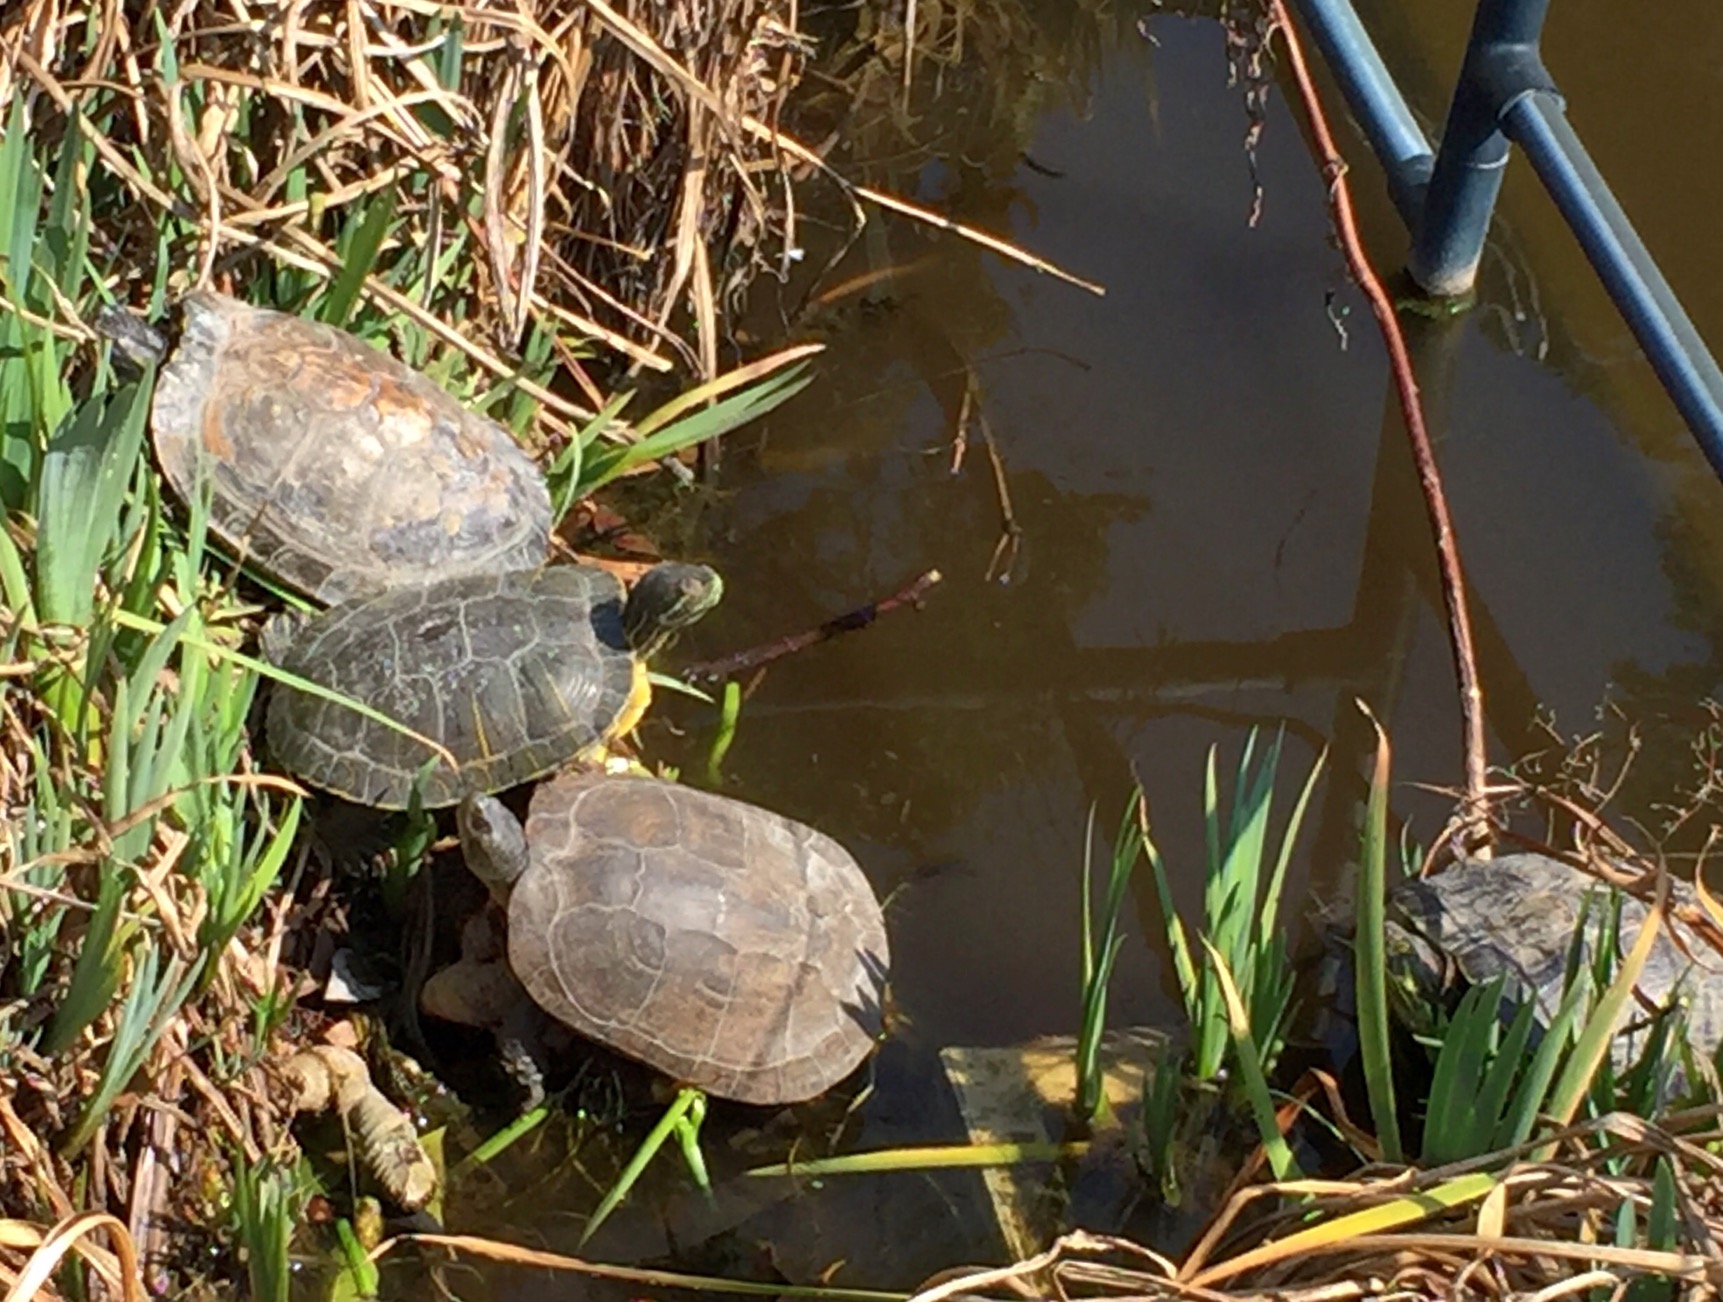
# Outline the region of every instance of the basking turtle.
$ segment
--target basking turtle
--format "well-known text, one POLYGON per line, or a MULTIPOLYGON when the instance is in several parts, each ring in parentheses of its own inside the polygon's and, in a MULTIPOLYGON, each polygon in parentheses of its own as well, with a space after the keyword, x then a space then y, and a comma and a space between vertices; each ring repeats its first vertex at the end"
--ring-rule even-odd
MULTIPOLYGON (((338 328, 252 306, 213 292, 196 290, 180 301, 180 336, 156 383, 152 409, 153 440, 164 474, 183 498, 194 498, 204 477, 210 482, 210 526, 230 547, 285 583, 326 604, 434 578, 532 568, 545 563, 552 520, 547 486, 536 465, 502 426, 467 409, 429 378, 338 328)), ((111 315, 102 326, 133 354, 162 351, 111 315)))
MULTIPOLYGON (((705 566, 666 562, 651 568, 627 595, 619 579, 597 567, 580 565, 460 577, 387 590, 380 595, 341 604, 296 624, 274 623, 266 630, 265 653, 284 669, 364 703, 447 749, 456 767, 441 759, 428 770, 421 794, 425 809, 454 805, 466 794, 498 791, 542 775, 633 729, 650 701, 645 660, 719 601, 723 586, 717 574, 705 566)), ((280 684, 273 691, 266 721, 271 754, 286 771, 357 803, 392 809, 407 807, 416 776, 438 754, 423 742, 329 700, 280 684)))
POLYGON ((868 1054, 879 1037, 889 950, 879 903, 854 858, 829 836, 780 815, 725 797, 646 777, 567 773, 535 791, 525 829, 497 800, 477 797, 464 800, 457 814, 467 863, 506 910, 507 968, 483 925, 466 929, 464 959, 427 981, 420 1006, 444 1020, 491 1027, 514 1066, 540 1042, 532 1027, 534 1005, 572 1029, 679 1081, 746 1104, 782 1104, 813 1098, 846 1077, 868 1054))
MULTIPOLYGON (((1547 1025, 1563 1000, 1568 955, 1588 897, 1583 961, 1588 967, 1612 908, 1611 889, 1599 879, 1558 860, 1530 852, 1459 864, 1435 876, 1405 881, 1392 892, 1386 933, 1389 968, 1397 979, 1389 984, 1403 1017, 1416 1029, 1428 1029, 1430 1009, 1457 980, 1476 985, 1506 974, 1505 996, 1517 1003, 1536 1001, 1539 1025, 1547 1025)), ((1639 995, 1654 1009, 1678 999, 1685 1008, 1687 1038, 1697 1053, 1711 1058, 1723 1036, 1723 957, 1690 926, 1673 916, 1676 906, 1695 907, 1694 892, 1689 884, 1671 880, 1670 908, 1637 984, 1639 995)), ((1617 1034, 1611 1051, 1618 1068, 1631 1064, 1645 1045, 1644 1009, 1629 1008, 1626 1031, 1617 1034)), ((1625 955, 1649 909, 1639 900, 1624 893, 1620 897, 1619 949, 1625 955)))

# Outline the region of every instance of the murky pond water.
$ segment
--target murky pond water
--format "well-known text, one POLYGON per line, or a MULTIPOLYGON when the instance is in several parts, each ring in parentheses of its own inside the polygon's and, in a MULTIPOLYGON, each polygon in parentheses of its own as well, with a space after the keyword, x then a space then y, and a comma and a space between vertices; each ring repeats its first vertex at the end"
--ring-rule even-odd
MULTIPOLYGON (((1288 728, 1287 781, 1327 744, 1339 775, 1312 817, 1293 895, 1301 928, 1336 886, 1352 845, 1365 699, 1392 732, 1399 780, 1454 784, 1460 776, 1459 719, 1428 534, 1375 330, 1330 241, 1321 182, 1278 86, 1255 161, 1265 200, 1254 230, 1244 108, 1217 22, 1154 10, 1142 37, 1134 10, 1097 16, 1062 14, 1009 62, 1021 93, 917 95, 911 136, 926 148, 890 156, 893 133, 860 131, 845 163, 1107 286, 1101 298, 907 221, 878 218, 827 283, 890 271, 804 319, 830 346, 807 393, 729 445, 717 485, 697 498, 685 548, 721 566, 730 594, 681 654, 713 654, 818 624, 937 567, 946 576, 925 607, 778 663, 750 696, 725 770, 729 792, 817 824, 853 849, 889 903, 900 1025, 845 1143, 858 1147, 962 1137, 936 1071, 940 1046, 1007 1044, 1076 1027, 1082 834, 1091 804, 1111 826, 1135 778, 1150 792, 1159 844, 1192 903, 1201 887, 1201 760, 1212 744, 1230 761, 1251 727, 1288 728), (1002 484, 1019 536, 1015 555, 1000 556, 1002 484), (955 474, 953 440, 969 394, 969 440, 955 474)), ((1723 494, 1526 166, 1511 172, 1476 311, 1458 322, 1412 326, 1468 574, 1497 762, 1547 742, 1533 715, 1552 710, 1560 733, 1589 732, 1606 698, 1647 730, 1625 809, 1650 820, 1652 794, 1692 778, 1688 741, 1723 673, 1723 494)), ((1711 0, 1670 0, 1625 24, 1600 0, 1562 0, 1552 20, 1547 55, 1582 131, 1701 328, 1723 347, 1723 175, 1690 152, 1723 129, 1723 18, 1711 0)), ((974 1177, 901 1175, 748 1213, 727 1206, 731 1246, 804 1281, 842 1260, 831 1282, 898 1288, 953 1262, 998 1256, 974 1177)), ((1466 7, 1364 6, 1425 120, 1438 122, 1465 33, 1466 7)), ((555 1180, 485 1202, 460 1228, 573 1252, 579 1180, 555 1180)), ((1178 1025, 1149 889, 1114 986, 1114 1022, 1178 1025)), ((1396 267, 1405 241, 1362 146, 1343 134, 1378 266, 1396 267)), ((647 740, 659 757, 696 764, 710 738, 708 715, 670 702, 647 740)), ((1426 840, 1439 830, 1443 803, 1402 788, 1395 806, 1426 840)), ((645 1210, 599 1256, 662 1253, 645 1210)), ((487 1271, 492 1296, 560 1296, 570 1285, 487 1271)), ((797 283, 755 294, 760 327, 800 307, 797 283)), ((809 218, 810 263, 832 248, 818 211, 809 218)), ((761 1119, 716 1117, 719 1136, 761 1119)))

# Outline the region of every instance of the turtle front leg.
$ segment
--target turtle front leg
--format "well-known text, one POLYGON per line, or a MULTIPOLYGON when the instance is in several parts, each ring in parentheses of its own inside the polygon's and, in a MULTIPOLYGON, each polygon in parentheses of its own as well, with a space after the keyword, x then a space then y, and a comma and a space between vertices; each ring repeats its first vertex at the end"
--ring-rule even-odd
POLYGON ((545 1102, 545 1076, 550 1063, 546 1043, 547 1017, 521 990, 522 998, 510 1009, 496 1026, 494 1032, 504 1073, 517 1085, 524 1097, 522 1112, 531 1112, 545 1102))

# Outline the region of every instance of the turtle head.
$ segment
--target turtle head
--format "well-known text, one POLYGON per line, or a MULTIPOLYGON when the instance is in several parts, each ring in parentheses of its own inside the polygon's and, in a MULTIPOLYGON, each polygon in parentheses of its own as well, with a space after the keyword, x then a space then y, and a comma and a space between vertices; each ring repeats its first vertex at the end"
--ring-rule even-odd
POLYGON ((519 821, 500 801, 490 796, 468 794, 456 810, 457 826, 465 860, 470 871, 487 885, 494 899, 506 906, 513 887, 528 867, 529 856, 525 833, 519 821))
POLYGON ((630 646, 641 658, 648 658, 669 644, 675 636, 706 614, 722 598, 723 586, 720 576, 708 566, 665 561, 648 570, 636 583, 629 595, 623 614, 623 628, 630 646))
POLYGON ((114 365, 123 378, 139 378, 151 367, 161 362, 169 346, 166 336, 139 314, 115 305, 101 307, 93 319, 93 325, 97 333, 112 342, 114 365))

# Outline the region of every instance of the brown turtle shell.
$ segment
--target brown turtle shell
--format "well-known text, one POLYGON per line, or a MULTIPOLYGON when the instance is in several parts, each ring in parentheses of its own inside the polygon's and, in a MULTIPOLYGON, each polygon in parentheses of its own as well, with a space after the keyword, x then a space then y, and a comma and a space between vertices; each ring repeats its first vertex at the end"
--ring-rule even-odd
POLYGON ((889 950, 879 903, 853 856, 825 833, 740 801, 649 778, 573 773, 538 788, 525 826, 532 860, 510 896, 508 926, 509 965, 536 1002, 574 1030, 714 1095, 754 1104, 794 1103, 820 1094, 852 1072, 878 1041, 889 950))
POLYGON ((546 558, 552 513, 545 481, 535 464, 501 425, 468 410, 428 378, 342 330, 199 290, 181 300, 181 336, 157 383, 152 410, 153 440, 163 471, 181 497, 193 499, 204 475, 211 481, 210 527, 235 551, 298 590, 328 603, 430 579, 539 566, 546 558))

